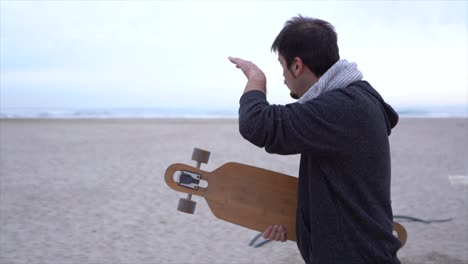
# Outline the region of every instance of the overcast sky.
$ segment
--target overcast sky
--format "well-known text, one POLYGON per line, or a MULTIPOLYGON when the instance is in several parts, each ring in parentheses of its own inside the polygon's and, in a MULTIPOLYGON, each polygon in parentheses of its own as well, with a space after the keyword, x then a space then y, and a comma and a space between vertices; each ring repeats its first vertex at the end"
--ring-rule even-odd
POLYGON ((341 58, 357 63, 364 76, 391 104, 408 105, 441 104, 468 104, 468 44, 467 1, 276 1, 85 1, 8 1, 0 0, 0 54, 1 58, 0 107, 86 108, 175 107, 236 108, 245 84, 245 76, 228 61, 227 56, 236 56, 252 60, 266 73, 268 80, 268 98, 271 103, 282 104, 293 102, 283 81, 282 70, 275 53, 270 52, 271 44, 288 19, 298 14, 327 20, 336 27, 341 58))

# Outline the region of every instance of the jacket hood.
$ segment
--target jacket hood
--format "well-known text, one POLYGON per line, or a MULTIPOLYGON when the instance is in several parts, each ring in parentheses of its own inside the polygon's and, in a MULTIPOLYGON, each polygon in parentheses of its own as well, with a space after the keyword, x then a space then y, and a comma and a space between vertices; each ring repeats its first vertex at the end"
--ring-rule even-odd
POLYGON ((350 85, 358 86, 368 93, 373 97, 374 97, 379 104, 382 111, 383 112, 386 119, 387 131, 388 135, 392 134, 391 133, 391 129, 395 127, 398 122, 399 118, 398 114, 390 105, 386 103, 379 93, 366 81, 357 81, 350 85))

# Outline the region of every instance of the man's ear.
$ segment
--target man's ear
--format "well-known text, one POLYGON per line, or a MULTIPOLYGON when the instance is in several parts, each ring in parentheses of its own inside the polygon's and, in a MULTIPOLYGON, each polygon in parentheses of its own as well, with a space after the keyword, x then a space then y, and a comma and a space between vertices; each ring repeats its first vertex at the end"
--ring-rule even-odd
POLYGON ((304 64, 301 58, 297 57, 295 57, 291 66, 291 70, 294 76, 297 77, 303 72, 304 68, 304 64))

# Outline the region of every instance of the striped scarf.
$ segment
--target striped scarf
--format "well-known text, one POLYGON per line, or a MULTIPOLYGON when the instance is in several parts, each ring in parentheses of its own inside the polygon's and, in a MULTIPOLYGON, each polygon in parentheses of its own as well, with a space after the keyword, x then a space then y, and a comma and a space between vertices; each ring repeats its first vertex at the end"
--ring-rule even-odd
POLYGON ((362 73, 357 69, 357 63, 351 63, 346 60, 339 60, 329 69, 319 79, 315 84, 313 84, 305 94, 299 98, 297 102, 302 104, 317 97, 322 94, 335 89, 347 87, 351 83, 362 79, 363 77, 362 73))

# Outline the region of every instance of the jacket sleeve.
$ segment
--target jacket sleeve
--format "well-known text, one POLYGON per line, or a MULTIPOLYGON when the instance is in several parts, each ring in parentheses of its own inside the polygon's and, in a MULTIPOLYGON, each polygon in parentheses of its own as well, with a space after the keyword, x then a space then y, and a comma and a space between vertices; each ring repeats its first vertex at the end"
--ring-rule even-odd
POLYGON ((265 93, 259 91, 251 91, 244 94, 240 99, 239 118, 239 129, 242 136, 255 145, 259 147, 265 147, 266 152, 284 155, 312 152, 318 155, 326 155, 338 152, 344 139, 342 134, 347 134, 335 121, 340 117, 330 118, 323 115, 324 111, 323 107, 327 107, 328 103, 314 98, 313 103, 309 102, 302 104, 296 103, 285 105, 271 105, 267 102, 265 93))

